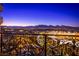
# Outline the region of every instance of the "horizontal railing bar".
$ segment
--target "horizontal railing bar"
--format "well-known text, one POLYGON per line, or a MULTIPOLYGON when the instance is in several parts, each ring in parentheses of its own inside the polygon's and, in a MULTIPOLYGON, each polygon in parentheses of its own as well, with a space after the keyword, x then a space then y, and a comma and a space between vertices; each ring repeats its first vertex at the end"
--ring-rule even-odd
MULTIPOLYGON (((18 35, 42 35, 46 36, 44 35, 51 36, 68 36, 79 37, 79 35, 67 35, 55 34, 33 34, 21 33, 8 33, 6 34, 18 35)), ((5 34, 7 33, 2 33, 5 34)))

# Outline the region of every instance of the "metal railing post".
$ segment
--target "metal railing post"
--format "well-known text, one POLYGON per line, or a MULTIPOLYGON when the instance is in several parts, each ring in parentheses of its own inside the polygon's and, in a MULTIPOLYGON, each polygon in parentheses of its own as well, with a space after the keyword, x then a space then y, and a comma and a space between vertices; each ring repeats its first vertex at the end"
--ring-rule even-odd
POLYGON ((46 55, 47 51, 47 35, 44 35, 45 39, 45 44, 44 42, 45 48, 45 57, 47 54, 46 55))
POLYGON ((2 46, 3 42, 2 37, 3 33, 2 32, 2 25, 1 28, 1 55, 2 53, 2 46))

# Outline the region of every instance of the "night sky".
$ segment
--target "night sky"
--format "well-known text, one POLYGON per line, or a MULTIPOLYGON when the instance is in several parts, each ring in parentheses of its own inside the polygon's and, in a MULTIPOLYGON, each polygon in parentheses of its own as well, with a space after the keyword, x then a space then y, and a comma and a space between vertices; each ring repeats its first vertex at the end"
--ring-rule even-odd
POLYGON ((4 25, 15 26, 22 26, 37 25, 59 25, 74 26, 79 26, 79 4, 65 4, 67 3, 62 4, 50 3, 52 4, 42 3, 36 3, 38 4, 34 3, 31 4, 29 3, 22 4, 22 3, 11 4, 13 3, 9 4, 10 3, 6 4, 3 4, 3 9, 4 7, 2 14, 2 15, 4 19, 4 25))

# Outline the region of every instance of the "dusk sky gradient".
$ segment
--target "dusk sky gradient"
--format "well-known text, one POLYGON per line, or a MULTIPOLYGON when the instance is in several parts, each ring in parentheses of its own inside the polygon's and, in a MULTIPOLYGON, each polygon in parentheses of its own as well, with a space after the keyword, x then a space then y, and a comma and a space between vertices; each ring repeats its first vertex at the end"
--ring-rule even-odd
POLYGON ((3 9, 4 7, 2 14, 2 15, 4 19, 4 25, 15 26, 13 25, 18 26, 22 26, 37 25, 42 25, 40 24, 45 25, 59 25, 74 26, 79 26, 79 4, 65 4, 67 3, 63 4, 57 4, 53 3, 49 4, 45 3, 36 3, 38 4, 34 3, 30 3, 32 4, 28 3, 22 4, 23 3, 19 3, 13 4, 15 3, 11 4, 13 3, 8 4, 10 3, 6 4, 7 3, 3 4, 3 9))

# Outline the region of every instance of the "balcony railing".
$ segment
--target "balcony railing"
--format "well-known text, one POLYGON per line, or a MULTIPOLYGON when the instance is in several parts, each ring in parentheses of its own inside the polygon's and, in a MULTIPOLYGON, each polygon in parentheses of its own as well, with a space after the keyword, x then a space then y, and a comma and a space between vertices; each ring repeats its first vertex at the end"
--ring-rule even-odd
POLYGON ((1 46, 0 44, 0 55, 5 56, 15 56, 13 55, 18 56, 63 56, 67 55, 72 56, 72 55, 76 56, 74 55, 78 56, 79 54, 79 38, 78 40, 79 36, 77 35, 60 35, 46 34, 34 34, 20 33, 13 33, 10 32, 6 33, 1 33, 1 37, 0 42, 1 46))

